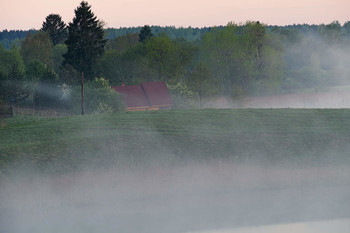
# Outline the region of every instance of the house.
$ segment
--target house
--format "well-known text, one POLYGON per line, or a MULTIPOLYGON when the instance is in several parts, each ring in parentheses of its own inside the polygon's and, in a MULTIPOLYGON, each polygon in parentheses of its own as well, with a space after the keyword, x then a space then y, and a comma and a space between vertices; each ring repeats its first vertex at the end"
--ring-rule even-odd
POLYGON ((125 96, 125 101, 128 111, 140 111, 151 110, 170 109, 174 104, 169 92, 169 91, 164 82, 147 82, 140 85, 129 85, 113 86, 112 88, 121 94, 125 96))

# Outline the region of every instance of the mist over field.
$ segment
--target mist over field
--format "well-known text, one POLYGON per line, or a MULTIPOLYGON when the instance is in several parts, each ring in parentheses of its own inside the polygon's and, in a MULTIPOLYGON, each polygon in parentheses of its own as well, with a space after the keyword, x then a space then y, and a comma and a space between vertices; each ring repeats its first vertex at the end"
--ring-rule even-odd
POLYGON ((350 171, 348 166, 284 167, 267 167, 256 165, 228 163, 219 160, 206 163, 195 163, 182 166, 141 166, 131 169, 126 168, 92 171, 49 177, 38 177, 6 178, 1 180, 0 203, 1 213, 0 217, 1 229, 5 232, 15 233, 54 232, 66 232, 71 233, 90 232, 187 232, 257 226, 269 224, 279 224, 349 218, 350 192, 350 171))
POLYGON ((138 113, 100 114, 82 117, 36 118, 18 118, 5 120, 6 126, 2 126, 1 141, 12 140, 7 146, 1 143, 1 150, 6 156, 21 155, 11 162, 3 160, 0 181, 0 225, 2 231, 11 233, 66 232, 70 233, 89 232, 226 232, 233 232, 248 228, 269 226, 277 224, 296 224, 304 222, 319 222, 340 221, 335 226, 346 232, 350 206, 350 172, 347 152, 348 130, 347 110, 193 110, 138 113), (50 137, 45 131, 56 132, 50 137))

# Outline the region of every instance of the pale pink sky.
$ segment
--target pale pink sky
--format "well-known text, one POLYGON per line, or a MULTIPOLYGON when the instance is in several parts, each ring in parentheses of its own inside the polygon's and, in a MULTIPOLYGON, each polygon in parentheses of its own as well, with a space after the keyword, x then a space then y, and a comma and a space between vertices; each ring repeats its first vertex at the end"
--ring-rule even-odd
MULTIPOLYGON (((337 19, 342 24, 347 21, 350 21, 350 0, 209 0, 211 1, 203 0, 88 0, 89 4, 92 5, 92 10, 98 18, 103 20, 106 23, 106 27, 118 27, 141 26, 147 24, 152 25, 169 26, 198 27, 220 25, 225 25, 230 21, 238 23, 243 23, 249 20, 260 21, 269 25, 277 25, 300 24, 304 23, 311 24, 328 24, 337 19)), ((7 30, 18 29, 26 30, 29 29, 39 29, 46 16, 52 13, 60 14, 66 23, 72 20, 74 16, 74 10, 82 0, 0 0, 0 30, 9 29, 7 30)))

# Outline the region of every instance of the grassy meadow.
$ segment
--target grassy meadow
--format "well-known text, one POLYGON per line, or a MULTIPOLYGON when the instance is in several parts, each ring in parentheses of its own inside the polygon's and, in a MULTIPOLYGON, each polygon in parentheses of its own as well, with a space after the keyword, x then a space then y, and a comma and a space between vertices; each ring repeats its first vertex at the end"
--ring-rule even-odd
POLYGON ((238 163, 247 161, 268 164, 282 163, 311 164, 316 161, 323 163, 349 163, 350 121, 350 110, 346 109, 222 109, 218 110, 207 109, 205 110, 181 110, 138 112, 130 112, 63 117, 18 116, 0 119, 0 172, 5 174, 15 168, 25 171, 37 170, 57 173, 75 171, 86 168, 161 162, 168 163, 220 159, 234 160, 238 163))

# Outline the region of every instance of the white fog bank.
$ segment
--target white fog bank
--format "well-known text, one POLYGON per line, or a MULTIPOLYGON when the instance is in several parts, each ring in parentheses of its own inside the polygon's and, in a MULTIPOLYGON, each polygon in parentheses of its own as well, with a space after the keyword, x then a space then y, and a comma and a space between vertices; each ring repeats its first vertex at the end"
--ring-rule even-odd
MULTIPOLYGON (((154 233, 181 233, 201 231, 212 232, 216 229, 237 229, 241 227, 250 227, 275 224, 283 224, 346 218, 350 218, 350 169, 346 166, 274 167, 228 163, 220 161, 213 161, 207 163, 189 164, 181 166, 152 166, 127 169, 128 168, 104 171, 92 171, 65 175, 45 177, 9 177, 0 179, 0 232, 11 233, 88 233, 133 232, 154 233)), ((330 231, 341 233, 345 231, 330 231)))

